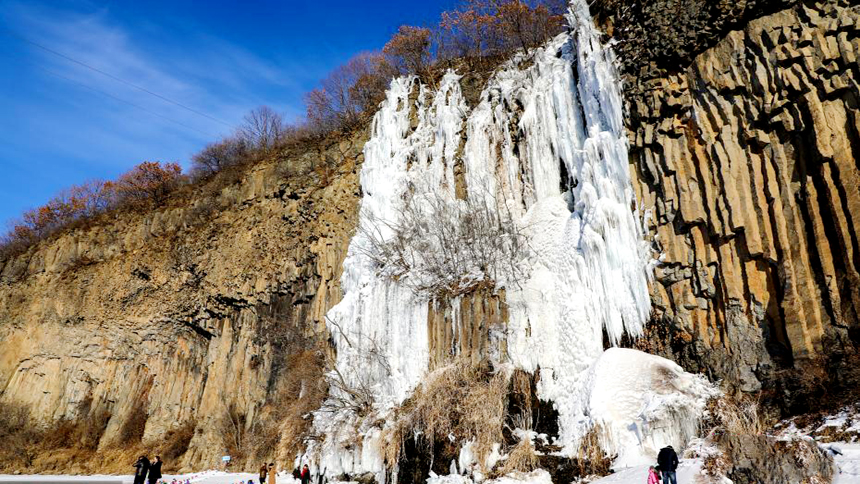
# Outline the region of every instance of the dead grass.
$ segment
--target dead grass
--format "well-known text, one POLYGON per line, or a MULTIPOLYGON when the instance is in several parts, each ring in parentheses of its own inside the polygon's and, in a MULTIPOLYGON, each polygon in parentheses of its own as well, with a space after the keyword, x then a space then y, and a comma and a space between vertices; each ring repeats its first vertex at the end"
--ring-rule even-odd
MULTIPOLYGON (((724 395, 710 401, 708 407, 709 418, 706 424, 706 441, 718 450, 704 457, 703 467, 704 473, 715 483, 726 477, 733 479, 738 475, 764 475, 768 472, 786 473, 786 479, 807 482, 814 482, 813 477, 803 476, 808 470, 822 467, 821 463, 827 461, 827 457, 822 454, 815 444, 805 440, 778 440, 766 434, 767 425, 759 410, 759 403, 757 399, 746 395, 738 396, 724 395)), ((789 481, 773 477, 781 482, 789 481)), ((828 463, 822 466, 828 469, 828 463)))
POLYGON ((294 455, 302 449, 304 440, 310 430, 312 422, 310 412, 320 408, 328 392, 325 384, 323 358, 319 352, 313 351, 305 351, 290 357, 288 364, 287 371, 277 398, 279 411, 275 419, 281 423, 278 427, 279 432, 278 451, 279 455, 294 455))
POLYGON ((33 444, 38 438, 39 433, 30 425, 30 418, 28 410, 24 406, 11 404, 0 404, 0 443, 0 468, 15 467, 19 466, 26 467, 31 465, 36 456, 33 444))
POLYGON ((517 429, 529 431, 533 430, 535 425, 535 409, 532 404, 535 399, 532 375, 520 369, 515 369, 510 378, 510 382, 507 406, 506 430, 512 433, 517 429))
POLYGON ((705 456, 703 463, 704 474, 717 480, 726 475, 732 467, 731 451, 724 446, 728 439, 720 438, 725 434, 738 436, 747 435, 762 435, 764 431, 764 425, 758 413, 758 402, 747 396, 736 397, 728 395, 723 395, 710 401, 707 408, 709 417, 705 424, 707 439, 713 443, 721 451, 705 456))
POLYGON ((499 472, 501 476, 516 471, 528 473, 538 468, 540 463, 538 455, 536 453, 534 445, 530 439, 524 438, 512 449, 499 472))
MULTIPOLYGON (((0 404, 0 472, 93 474, 98 473, 128 473, 139 454, 161 455, 165 463, 165 471, 178 471, 197 429, 196 421, 191 420, 180 423, 156 439, 143 439, 147 418, 146 408, 138 403, 111 442, 102 442, 111 414, 106 410, 95 408, 76 420, 62 420, 47 427, 41 427, 30 419, 30 414, 23 405, 0 404)), ((253 469, 262 461, 274 461, 276 456, 290 460, 299 452, 311 426, 310 412, 319 408, 327 392, 324 382, 322 357, 312 349, 289 355, 277 389, 250 426, 239 408, 234 405, 224 417, 231 429, 223 432, 225 448, 237 460, 234 464, 237 469, 253 469)), ((81 406, 83 410, 92 406, 91 402, 81 406)))
POLYGON ((613 459, 607 455, 601 444, 605 439, 603 437, 605 431, 601 425, 597 424, 590 430, 582 440, 579 447, 575 461, 580 476, 597 475, 601 476, 610 474, 611 463, 613 459))
MULTIPOLYGON (((86 401, 81 404, 82 417, 76 420, 62 419, 49 426, 41 426, 31 420, 29 412, 25 406, 12 403, 0 403, 0 472, 59 473, 128 472, 115 458, 121 456, 118 450, 112 449, 111 456, 97 451, 111 414, 103 409, 91 409, 92 402, 86 401)), ((140 452, 140 443, 127 450, 132 453, 140 452)))
POLYGON ((431 446, 437 441, 446 440, 451 436, 458 442, 475 441, 475 455, 479 462, 484 462, 494 443, 504 442, 502 431, 506 414, 506 399, 510 375, 506 371, 494 372, 489 362, 473 363, 469 360, 463 359, 432 373, 397 412, 396 422, 383 432, 382 453, 389 466, 395 466, 399 460, 405 440, 420 434, 425 444, 431 446))
POLYGON ((84 451, 96 451, 112 414, 105 409, 100 409, 77 420, 63 419, 56 423, 53 429, 42 437, 41 443, 45 448, 56 449, 72 446, 84 451))
POLYGON ((177 427, 168 431, 158 446, 151 444, 150 446, 159 448, 162 459, 165 463, 165 471, 178 469, 178 463, 183 455, 187 452, 191 441, 194 436, 196 427, 196 421, 189 420, 177 427))
POLYGON ((18 472, 51 474, 56 473, 86 474, 101 473, 128 473, 133 462, 140 454, 161 455, 165 460, 165 470, 176 469, 194 434, 195 422, 187 422, 170 431, 161 439, 145 443, 138 437, 142 435, 141 425, 145 425, 145 412, 136 407, 129 420, 130 424, 119 431, 137 439, 126 442, 117 441, 100 446, 112 414, 107 409, 93 406, 93 401, 86 400, 80 404, 79 419, 62 419, 50 425, 42 425, 31 420, 29 411, 22 404, 0 403, 0 473, 18 472))
POLYGON ((291 460, 303 449, 304 441, 310 432, 311 424, 311 412, 320 408, 327 394, 322 355, 313 349, 287 355, 285 366, 281 371, 282 376, 272 397, 263 407, 253 422, 249 424, 246 415, 235 405, 229 407, 221 419, 219 431, 222 435, 224 448, 233 458, 232 465, 237 469, 254 469, 260 461, 291 460))

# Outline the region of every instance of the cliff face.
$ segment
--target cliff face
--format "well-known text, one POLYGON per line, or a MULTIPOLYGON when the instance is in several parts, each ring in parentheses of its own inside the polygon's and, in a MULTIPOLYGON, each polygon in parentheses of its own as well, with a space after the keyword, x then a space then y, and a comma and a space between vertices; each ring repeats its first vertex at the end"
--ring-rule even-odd
MULTIPOLYGON (((816 396, 855 385, 860 327, 860 113, 860 10, 846 2, 720 2, 659 0, 645 4, 609 0, 595 5, 599 20, 614 38, 624 70, 631 173, 639 205, 651 211, 648 226, 663 260, 651 289, 654 316, 642 340, 627 343, 658 353, 746 392, 764 391, 778 407, 794 412, 806 410, 816 396)), ((107 446, 123 438, 127 424, 145 415, 144 441, 156 439, 189 421, 197 428, 183 464, 192 467, 213 466, 225 450, 219 424, 231 407, 248 422, 270 411, 283 380, 285 355, 308 338, 329 338, 323 317, 341 298, 340 278, 347 247, 355 229, 360 192, 357 167, 362 161, 363 134, 253 168, 239 181, 211 193, 197 189, 185 200, 148 214, 119 214, 113 222, 74 231, 0 265, 0 402, 24 404, 37 420, 77 419, 105 410, 111 416, 100 445, 107 446), (337 167, 295 176, 295 165, 313 164, 315 159, 337 167)), ((477 293, 428 306, 429 368, 448 362, 452 351, 479 359, 489 346, 489 329, 509 320, 505 294, 477 293)), ((512 118, 511 129, 519 135, 519 118, 512 118)))
POLYGON ((318 148, 278 163, 262 163, 244 175, 243 179, 211 194, 197 189, 188 201, 144 215, 121 214, 115 222, 73 232, 0 264, 0 386, 4 402, 25 404, 34 418, 45 423, 62 418, 77 419, 105 410, 111 415, 100 447, 120 443, 128 423, 145 415, 144 442, 156 440, 167 431, 192 421, 198 427, 184 462, 187 466, 213 466, 224 450, 217 424, 231 406, 250 423, 269 405, 278 386, 289 337, 297 341, 318 331, 325 312, 340 299, 340 274, 359 199, 356 166, 361 160, 362 137, 318 148), (313 172, 297 177, 295 171, 324 159, 339 161, 337 172, 313 172))
MULTIPOLYGON (((695 37, 692 47, 714 45, 699 53, 667 56, 660 41, 634 29, 615 29, 627 58, 628 125, 631 142, 631 170, 635 177, 639 202, 654 209, 649 226, 664 257, 652 290, 656 321, 652 326, 651 346, 692 368, 725 379, 743 391, 764 390, 802 411, 805 396, 822 395, 826 386, 833 384, 831 391, 851 387, 857 380, 853 367, 860 328, 858 281, 858 243, 860 124, 857 56, 860 52, 860 9, 844 1, 804 2, 741 24, 739 30, 717 35, 721 26, 785 5, 780 2, 736 3, 712 29, 693 30, 681 19, 675 31, 695 37)), ((626 13, 642 24, 658 24, 680 9, 719 9, 710 2, 664 2, 650 4, 650 12, 626 13)), ((625 14, 620 8, 605 21, 617 23, 625 14)))

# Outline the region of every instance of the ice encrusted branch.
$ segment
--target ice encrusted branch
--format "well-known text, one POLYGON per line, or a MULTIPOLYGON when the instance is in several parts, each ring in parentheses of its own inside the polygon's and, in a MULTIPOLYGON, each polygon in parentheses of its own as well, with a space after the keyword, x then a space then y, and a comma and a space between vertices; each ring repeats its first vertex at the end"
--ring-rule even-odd
POLYGON ((364 255, 373 261, 382 276, 402 281, 417 293, 433 296, 455 296, 481 285, 497 287, 506 284, 516 284, 529 276, 527 261, 531 253, 525 226, 516 223, 508 210, 490 205, 487 197, 469 197, 462 199, 447 197, 442 191, 427 191, 409 196, 397 218, 391 222, 369 215, 359 229, 369 243, 361 248, 364 255))
POLYGON ((338 366, 335 358, 327 354, 326 365, 330 370, 326 375, 326 381, 329 387, 329 396, 324 403, 321 410, 325 412, 349 411, 358 416, 365 416, 372 410, 374 401, 374 383, 362 369, 372 365, 381 369, 385 375, 391 375, 391 368, 383 351, 376 339, 362 334, 353 335, 357 340, 355 345, 342 327, 336 320, 326 317, 327 323, 334 329, 333 336, 344 342, 356 356, 358 366, 352 365, 348 367, 338 366))

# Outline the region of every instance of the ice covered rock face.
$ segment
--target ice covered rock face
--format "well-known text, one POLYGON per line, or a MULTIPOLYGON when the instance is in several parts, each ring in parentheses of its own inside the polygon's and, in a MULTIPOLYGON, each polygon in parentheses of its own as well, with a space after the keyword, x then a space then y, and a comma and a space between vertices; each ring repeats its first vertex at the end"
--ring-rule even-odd
MULTIPOLYGON (((490 207, 518 226, 527 237, 529 249, 514 265, 527 268, 526 277, 512 277, 520 272, 494 272, 496 288, 505 287, 509 309, 507 330, 495 336, 507 344, 490 350, 495 359, 532 371, 541 370, 540 397, 554 401, 560 415, 560 445, 573 454, 585 433, 600 420, 610 429, 624 428, 653 414, 669 425, 687 424, 678 419, 696 419, 696 410, 672 419, 647 405, 659 405, 659 400, 631 401, 630 406, 605 413, 599 406, 617 384, 629 389, 629 377, 649 387, 656 369, 666 369, 677 383, 689 377, 666 360, 634 352, 610 352, 603 356, 603 333, 614 343, 624 333, 639 335, 650 312, 648 286, 653 260, 643 234, 628 171, 627 137, 623 127, 621 89, 611 50, 601 44, 584 0, 574 0, 568 18, 573 32, 560 35, 535 53, 531 67, 519 69, 515 60, 502 68, 489 82, 478 105, 470 113, 459 87, 459 76, 449 71, 434 92, 411 77, 394 80, 374 121, 361 175, 363 193, 358 230, 344 265, 344 300, 329 312, 327 320, 337 347, 337 378, 373 393, 376 411, 382 412, 404 400, 428 370, 428 304, 432 295, 413 290, 425 275, 416 270, 391 279, 374 259, 372 237, 387 239, 409 204, 427 204, 427 200, 456 207, 471 202, 490 207), (466 201, 457 191, 456 166, 463 169, 466 201), (618 371, 638 370, 643 361, 650 370, 630 375, 620 383, 618 371)), ((320 465, 328 474, 381 472, 381 461, 364 446, 347 453, 335 430, 353 419, 343 414, 320 413, 317 417, 317 428, 330 436, 320 450, 320 465)), ((685 433, 655 433, 643 425, 638 439, 610 432, 607 445, 617 450, 629 446, 680 444, 685 433)), ((683 386, 672 391, 701 393, 703 386, 683 386)), ((416 245, 411 252, 442 249, 416 245)), ((466 273, 481 272, 479 267, 466 267, 466 273)))

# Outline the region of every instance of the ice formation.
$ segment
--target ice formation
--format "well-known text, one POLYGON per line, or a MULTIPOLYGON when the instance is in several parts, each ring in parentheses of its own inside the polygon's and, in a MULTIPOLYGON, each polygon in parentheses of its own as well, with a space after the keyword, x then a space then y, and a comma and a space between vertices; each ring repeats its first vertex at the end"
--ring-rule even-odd
POLYGON ((717 395, 717 391, 703 376, 686 373, 680 366, 664 358, 634 350, 611 347, 602 354, 585 375, 584 393, 588 396, 583 413, 601 424, 606 451, 617 456, 614 467, 626 467, 652 463, 660 449, 667 444, 679 447, 697 435, 699 418, 704 411, 709 398, 717 395))
MULTIPOLYGON (((516 58, 494 74, 476 107, 470 111, 461 92, 457 73, 448 72, 434 91, 413 78, 395 79, 374 119, 361 173, 362 198, 358 228, 344 263, 343 299, 326 317, 337 349, 336 376, 344 385, 371 392, 377 415, 403 401, 427 373, 429 357, 427 318, 430 295, 414 290, 416 279, 428 276, 417 270, 391 278, 372 256, 378 241, 393 238, 392 228, 409 206, 428 207, 430 200, 456 207, 475 200, 509 219, 527 235, 530 249, 522 260, 512 262, 528 267, 528 275, 516 281, 512 274, 497 274, 496 287, 505 287, 509 308, 506 353, 494 357, 530 371, 541 370, 540 397, 554 402, 560 414, 560 444, 572 454, 583 436, 596 422, 607 428, 607 444, 631 463, 664 443, 682 444, 710 388, 667 360, 630 350, 603 350, 604 332, 613 344, 625 333, 639 336, 650 313, 649 282, 653 260, 644 237, 628 171, 627 138, 623 127, 621 88, 611 49, 601 44, 584 0, 573 0, 568 18, 571 30, 532 53, 534 62, 522 70, 516 58), (462 162, 467 200, 457 197, 455 165, 462 162), (647 391, 661 375, 672 380, 655 393, 647 391), (613 392, 620 392, 626 403, 613 402, 613 392)), ((315 426, 328 437, 314 450, 316 464, 328 474, 375 472, 382 483, 382 461, 371 447, 379 432, 365 427, 348 410, 317 413, 315 426), (344 428, 357 428, 365 445, 354 445, 355 438, 341 435, 344 428)), ((414 264, 421 265, 421 255, 434 246, 410 247, 414 264)), ((334 385, 333 395, 350 399, 334 385)))

